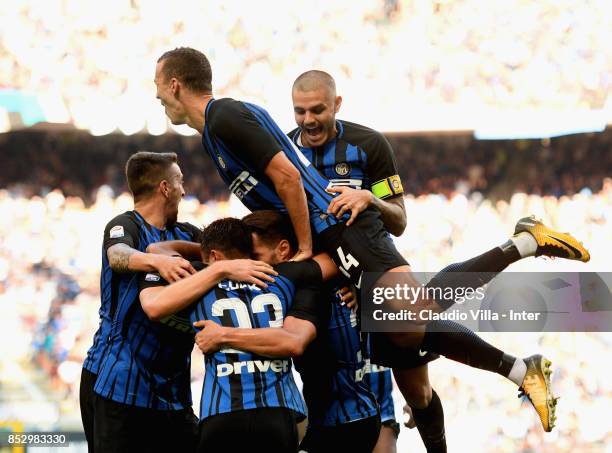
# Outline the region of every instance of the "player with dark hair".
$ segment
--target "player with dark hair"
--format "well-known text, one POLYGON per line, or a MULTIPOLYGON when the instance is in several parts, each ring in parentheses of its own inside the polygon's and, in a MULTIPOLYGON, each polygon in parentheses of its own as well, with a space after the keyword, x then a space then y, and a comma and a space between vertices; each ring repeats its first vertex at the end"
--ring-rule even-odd
MULTIPOLYGON (((156 271, 168 281, 175 281, 196 272, 190 263, 182 258, 146 253, 147 245, 164 240, 199 240, 200 230, 191 224, 176 222, 179 204, 184 194, 183 178, 174 153, 159 153, 139 152, 130 157, 126 166, 127 181, 134 198, 134 210, 121 214, 108 223, 105 229, 102 259, 100 326, 85 360, 81 383, 81 409, 90 451, 102 452, 169 451, 171 447, 192 448, 197 423, 192 410, 189 382, 189 354, 193 346, 167 335, 163 325, 151 323, 144 314, 138 302, 138 281, 135 271, 156 271)), ((257 271, 270 268, 265 266, 255 266, 257 271)))
MULTIPOLYGON (((134 209, 116 217, 107 224, 104 231, 100 285, 101 289, 100 324, 84 362, 80 385, 80 402, 81 414, 90 453, 94 448, 94 439, 95 395, 93 390, 100 367, 109 345, 112 321, 119 300, 133 298, 137 293, 137 286, 134 282, 135 272, 156 270, 167 279, 173 281, 194 271, 189 262, 181 258, 145 253, 148 243, 161 240, 160 230, 166 225, 175 223, 178 210, 178 204, 183 196, 182 175, 178 166, 176 153, 158 153, 140 152, 131 156, 126 165, 126 174, 128 185, 134 196, 134 209)), ((196 230, 186 225, 174 231, 170 237, 181 237, 198 239, 191 232, 196 230)))
MULTIPOLYGON (((296 452, 297 434, 296 420, 304 417, 305 411, 301 397, 292 377, 290 355, 300 355, 301 349, 316 336, 316 328, 320 322, 321 306, 316 288, 323 278, 336 271, 329 258, 315 257, 319 264, 311 260, 281 264, 275 267, 279 275, 265 289, 231 280, 223 280, 213 289, 203 287, 197 274, 167 286, 161 279, 144 278, 140 297, 145 311, 155 307, 156 316, 188 316, 207 332, 221 327, 237 327, 242 340, 251 345, 250 328, 265 332, 265 344, 252 344, 249 352, 228 346, 205 356, 205 375, 200 410, 200 438, 198 451, 257 451, 296 452), (271 359, 264 353, 270 346, 274 346, 277 359, 271 359)), ((202 236, 203 259, 212 266, 228 259, 250 257, 252 250, 251 234, 247 226, 239 219, 225 218, 214 222, 204 229, 202 236)))
MULTIPOLYGON (((326 285, 319 302, 329 310, 324 328, 307 348, 302 356, 295 360, 296 369, 300 372, 303 383, 303 394, 308 410, 308 424, 306 435, 300 445, 300 451, 311 453, 333 451, 340 449, 353 452, 371 452, 377 441, 380 428, 380 419, 377 401, 363 378, 367 367, 357 324, 356 313, 340 302, 340 297, 347 289, 338 290, 338 282, 331 281, 326 285)), ((251 230, 253 241, 253 257, 272 264, 278 264, 288 261, 294 253, 296 245, 291 226, 287 218, 276 211, 257 211, 244 217, 243 221, 251 230)), ((203 352, 215 351, 221 344, 228 344, 232 347, 249 349, 258 345, 257 331, 248 336, 248 342, 240 342, 240 334, 244 335, 243 330, 227 329, 203 330, 196 335, 196 342, 203 352)), ((278 344, 263 351, 269 355, 277 352, 278 344)), ((300 326, 291 326, 296 337, 300 326)))
POLYGON ((178 48, 162 54, 157 63, 155 81, 157 88, 157 97, 165 108, 166 114, 173 124, 186 124, 201 134, 204 148, 211 158, 222 178, 234 194, 251 210, 268 209, 280 210, 288 213, 298 239, 299 248, 294 260, 308 259, 312 254, 311 223, 316 233, 339 222, 325 213, 333 196, 325 191, 327 182, 300 153, 264 109, 253 104, 229 99, 214 99, 211 90, 212 73, 206 56, 197 50, 186 48, 178 48))
MULTIPOLYGON (((363 272, 383 273, 378 285, 384 287, 397 285, 418 286, 409 266, 393 244, 376 209, 363 210, 344 223, 349 211, 358 210, 358 206, 348 200, 332 202, 332 197, 325 190, 328 182, 280 131, 265 110, 253 105, 229 99, 213 100, 212 93, 194 87, 171 66, 170 56, 190 61, 193 67, 205 67, 206 57, 198 51, 177 49, 164 54, 158 61, 155 80, 158 97, 166 109, 166 113, 174 124, 186 124, 203 134, 203 144, 229 188, 250 210, 277 209, 288 212, 298 238, 300 250, 294 259, 302 259, 311 255, 312 249, 308 216, 318 239, 342 272, 359 288, 363 272)), ((590 257, 582 245, 569 235, 556 232, 530 219, 523 219, 517 224, 516 235, 506 243, 468 261, 451 265, 435 276, 427 286, 436 289, 458 286, 476 288, 483 285, 513 262, 526 256, 542 254, 586 261, 590 257), (471 273, 472 280, 456 282, 456 272, 471 273)), ((415 332, 372 335, 372 358, 380 364, 401 370, 405 365, 405 348, 419 348, 504 373, 515 364, 526 364, 520 359, 511 364, 499 360, 500 351, 483 348, 482 341, 466 334, 455 324, 428 323, 427 329, 423 324, 413 324, 415 332), (464 343, 432 340, 430 332, 442 331, 435 339, 458 336, 464 343)), ((527 375, 536 374, 538 384, 525 389, 539 414, 545 430, 550 431, 552 424, 552 397, 548 389, 547 362, 540 355, 529 361, 527 375)), ((418 313, 423 310, 438 312, 448 308, 454 301, 439 301, 425 298, 422 294, 409 308, 418 313)), ((393 178, 380 186, 381 193, 394 194, 400 188, 393 178)), ((402 300, 386 300, 389 305, 396 308, 404 305, 402 300)), ((409 395, 410 386, 398 379, 398 386, 409 395)), ((366 133, 360 135, 365 141, 382 135, 366 133)), ((200 75, 207 81, 213 80, 209 72, 202 70, 200 75)), ((319 131, 311 130, 315 137, 319 131)))

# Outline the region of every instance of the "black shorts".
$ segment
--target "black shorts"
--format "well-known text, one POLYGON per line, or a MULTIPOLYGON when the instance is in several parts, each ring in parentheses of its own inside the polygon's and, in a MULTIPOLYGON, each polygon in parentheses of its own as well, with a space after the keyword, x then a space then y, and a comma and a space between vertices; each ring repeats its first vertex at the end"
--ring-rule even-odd
POLYGON ((96 453, 130 453, 137 452, 141 453, 194 452, 197 440, 197 418, 190 407, 182 410, 167 411, 142 408, 118 403, 100 396, 96 394, 94 404, 95 415, 94 422, 94 444, 96 453))
POLYGON ((370 337, 370 359, 372 363, 396 369, 410 369, 425 365, 435 359, 440 358, 438 354, 418 349, 406 348, 396 345, 389 339, 388 334, 377 332, 372 332, 368 334, 370 337))
POLYGON ((286 408, 268 407, 225 413, 205 418, 200 423, 197 453, 250 452, 295 453, 298 445, 298 438, 295 412, 286 408))
POLYGON ((89 453, 93 453, 94 412, 94 403, 95 399, 94 386, 96 381, 97 375, 84 368, 82 370, 79 391, 79 397, 81 416, 89 453))
POLYGON ((347 423, 332 427, 322 426, 309 426, 299 448, 300 453, 325 453, 339 451, 344 451, 354 453, 371 453, 377 443, 381 426, 379 415, 347 423))
POLYGON ((377 210, 369 209, 360 214, 352 225, 347 227, 343 224, 337 224, 325 230, 319 235, 317 247, 329 254, 344 275, 349 278, 352 283, 359 286, 363 272, 381 273, 400 266, 408 265, 408 263, 396 248, 393 241, 386 230, 377 210))

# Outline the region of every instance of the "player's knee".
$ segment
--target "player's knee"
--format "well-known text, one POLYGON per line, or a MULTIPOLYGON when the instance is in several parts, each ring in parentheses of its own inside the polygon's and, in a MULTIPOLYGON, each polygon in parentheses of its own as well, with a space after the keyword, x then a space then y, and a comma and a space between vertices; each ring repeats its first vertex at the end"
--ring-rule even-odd
POLYGON ((432 399, 432 388, 429 383, 420 383, 416 382, 404 391, 404 397, 409 406, 413 408, 423 409, 427 407, 430 403, 432 399))

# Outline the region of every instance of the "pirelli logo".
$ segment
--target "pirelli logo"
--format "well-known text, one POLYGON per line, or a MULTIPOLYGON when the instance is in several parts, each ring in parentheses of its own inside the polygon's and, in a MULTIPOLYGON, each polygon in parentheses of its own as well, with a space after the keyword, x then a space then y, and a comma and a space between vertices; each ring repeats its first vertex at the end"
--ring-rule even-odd
POLYGON ((239 361, 232 363, 223 363, 217 365, 217 377, 228 376, 232 374, 238 374, 260 372, 264 373, 268 371, 271 371, 275 373, 284 373, 289 372, 290 361, 288 360, 275 359, 277 360, 263 360, 243 361, 239 361))
POLYGON ((388 198, 397 195, 401 194, 404 192, 402 184, 399 175, 393 175, 382 180, 375 182, 371 187, 371 191, 377 198, 382 199, 388 198))

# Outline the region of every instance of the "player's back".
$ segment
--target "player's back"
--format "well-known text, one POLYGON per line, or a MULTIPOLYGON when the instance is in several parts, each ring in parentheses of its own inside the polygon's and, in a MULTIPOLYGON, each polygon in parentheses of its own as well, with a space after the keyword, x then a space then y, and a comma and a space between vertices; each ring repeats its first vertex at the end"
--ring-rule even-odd
POLYGON ((228 98, 209 101, 205 114, 205 124, 202 136, 203 146, 212 159, 219 173, 232 192, 251 210, 273 209, 287 212, 284 204, 278 195, 271 180, 264 173, 269 162, 279 151, 283 152, 300 173, 307 198, 312 226, 316 234, 337 223, 336 219, 326 214, 327 208, 334 196, 326 192, 329 181, 317 171, 275 123, 266 110, 257 105, 228 98))
POLYGON ((309 423, 322 426, 333 426, 375 416, 378 412, 376 399, 363 379, 366 366, 365 356, 362 352, 362 343, 357 324, 356 313, 341 303, 336 288, 331 286, 325 293, 330 301, 331 313, 326 334, 319 337, 308 349, 303 358, 296 362, 304 383, 304 395, 309 412, 309 423))
MULTIPOLYGON (((98 378, 94 388, 97 394, 120 403, 155 409, 179 409, 191 406, 191 396, 189 384, 190 353, 193 343, 193 337, 162 324, 151 321, 144 312, 139 301, 139 279, 137 273, 120 274, 103 269, 102 279, 110 279, 103 292, 101 314, 103 318, 102 324, 108 323, 104 335, 99 336, 102 352, 99 362, 98 378)), ((138 250, 145 251, 149 244, 166 240, 197 240, 199 232, 196 227, 180 222, 162 230, 149 224, 134 210, 124 215, 139 227, 130 234, 137 242, 132 245, 138 250)), ((124 223, 123 227, 126 234, 131 227, 129 223, 124 223)))
MULTIPOLYGON (((212 354, 205 355, 205 373, 200 411, 200 419, 224 413, 266 407, 283 407, 291 409, 301 415, 305 414, 305 407, 291 372, 292 364, 290 358, 272 359, 243 351, 227 348, 212 354)), ((301 285, 321 279, 317 264, 310 262, 281 264, 276 268, 279 274, 266 290, 253 285, 226 280, 220 283, 195 304, 191 316, 192 321, 203 320, 211 320, 226 327, 247 328, 283 327, 283 320, 290 310, 297 288, 301 285)))

